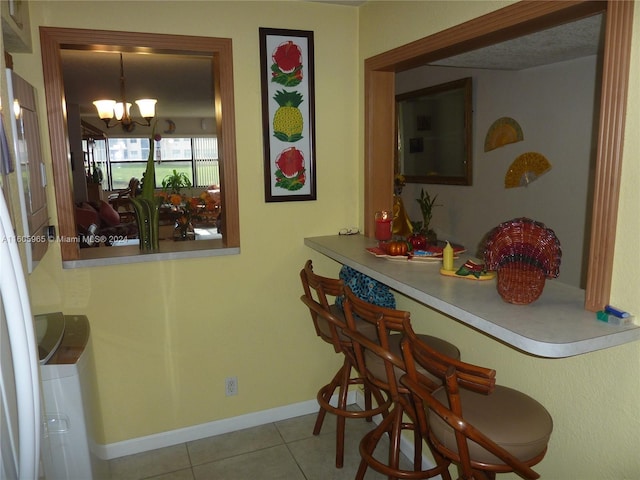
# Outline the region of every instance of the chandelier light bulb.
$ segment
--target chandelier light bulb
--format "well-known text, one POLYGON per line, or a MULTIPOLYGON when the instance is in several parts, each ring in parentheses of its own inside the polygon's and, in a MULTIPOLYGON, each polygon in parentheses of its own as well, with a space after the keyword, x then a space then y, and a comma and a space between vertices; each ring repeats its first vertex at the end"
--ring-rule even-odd
POLYGON ((116 102, 113 100, 98 100, 93 102, 98 112, 99 118, 103 120, 109 120, 113 118, 114 114, 114 109, 116 102))
POLYGON ((155 105, 158 101, 155 99, 140 99, 135 101, 138 106, 140 113, 143 118, 148 119, 155 117, 155 105))
POLYGON ((115 116, 116 120, 120 121, 124 118, 128 119, 129 117, 130 119, 130 109, 132 104, 127 102, 126 105, 126 114, 124 110, 123 103, 119 102, 115 104, 114 108, 115 116))
POLYGON ((155 108, 157 100, 148 98, 135 100, 141 115, 145 120, 145 123, 140 122, 132 119, 130 115, 130 111, 132 104, 126 101, 125 82, 124 69, 122 55, 120 53, 120 85, 121 101, 117 102, 114 100, 97 100, 93 102, 98 112, 99 118, 104 121, 107 128, 114 127, 120 123, 125 131, 130 132, 134 129, 136 124, 144 126, 150 126, 150 120, 155 117, 155 108), (115 115, 116 123, 110 124, 115 115))

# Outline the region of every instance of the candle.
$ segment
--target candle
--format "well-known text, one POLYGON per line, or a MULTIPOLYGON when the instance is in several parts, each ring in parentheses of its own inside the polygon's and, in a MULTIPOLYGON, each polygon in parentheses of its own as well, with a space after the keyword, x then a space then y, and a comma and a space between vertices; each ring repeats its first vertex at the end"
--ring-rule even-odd
POLYGON ((453 263, 453 249, 449 243, 448 241, 447 243, 443 250, 443 269, 447 271, 452 271, 454 270, 453 263))
POLYGON ((379 211, 375 213, 375 238, 380 241, 387 241, 391 239, 392 235, 392 222, 393 216, 390 211, 379 211))

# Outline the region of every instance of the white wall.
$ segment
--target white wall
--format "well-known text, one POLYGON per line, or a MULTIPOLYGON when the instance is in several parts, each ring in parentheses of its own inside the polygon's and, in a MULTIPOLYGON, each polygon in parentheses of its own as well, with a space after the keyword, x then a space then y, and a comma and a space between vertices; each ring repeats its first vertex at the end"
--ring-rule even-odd
POLYGON ((595 140, 592 136, 597 111, 595 105, 598 60, 595 56, 519 71, 505 71, 434 67, 425 67, 397 74, 395 91, 402 93, 469 76, 473 77, 473 186, 423 185, 407 184, 402 194, 409 215, 414 221, 421 218, 416 200, 423 186, 431 195, 438 194, 438 203, 444 206, 435 209, 432 225, 441 238, 451 239, 468 247, 470 254, 475 254, 484 235, 493 227, 512 218, 526 216, 542 222, 555 231, 562 245, 563 255, 558 281, 572 285, 584 287, 583 257, 588 250, 588 229, 587 225, 591 172, 595 158, 595 140), (542 153, 552 165, 552 169, 527 187, 504 189, 504 177, 511 163, 521 154, 530 151, 542 153), (484 153, 484 142, 487 131, 494 121, 503 116, 513 117, 522 127, 525 140, 484 153))

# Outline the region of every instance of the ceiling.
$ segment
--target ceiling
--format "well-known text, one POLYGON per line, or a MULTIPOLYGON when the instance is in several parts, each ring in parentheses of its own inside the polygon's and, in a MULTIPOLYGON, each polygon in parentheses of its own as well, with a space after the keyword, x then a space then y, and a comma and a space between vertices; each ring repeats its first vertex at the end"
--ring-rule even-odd
POLYGON ((430 63, 432 65, 473 68, 508 70, 520 70, 574 59, 597 54, 601 51, 604 44, 604 29, 603 14, 599 14, 494 45, 430 63))
MULTIPOLYGON (((146 54, 132 53, 123 53, 123 61, 127 102, 140 98, 158 98, 156 114, 164 118, 183 117, 191 117, 214 118, 213 86, 212 73, 212 58, 200 55, 146 54)), ((118 52, 100 52, 85 50, 61 50, 61 56, 66 100, 68 104, 78 104, 81 116, 97 114, 92 102, 99 99, 112 99, 120 101, 120 56, 118 52)), ((133 113, 137 114, 136 108, 132 107, 133 113)))
MULTIPOLYGON (((123 57, 126 82, 127 102, 139 98, 158 98, 157 116, 165 119, 191 117, 211 119, 214 115, 212 68, 211 58, 193 55, 181 55, 124 53, 123 57)), ((603 15, 596 15, 509 41, 441 60, 429 65, 491 69, 519 70, 597 54, 604 43, 603 15)), ((116 52, 100 52, 85 50, 63 50, 61 55, 67 103, 79 105, 81 116, 96 119, 97 115, 92 100, 107 98, 119 99, 120 55, 116 52)), ((336 3, 356 4, 348 1, 336 3)), ((135 106, 132 114, 138 114, 135 106)))

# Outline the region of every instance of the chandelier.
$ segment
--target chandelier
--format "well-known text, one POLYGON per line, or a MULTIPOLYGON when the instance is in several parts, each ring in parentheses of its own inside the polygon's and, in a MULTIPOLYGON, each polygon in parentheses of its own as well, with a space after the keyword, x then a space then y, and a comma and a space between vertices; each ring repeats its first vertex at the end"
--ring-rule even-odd
POLYGON ((130 109, 133 104, 126 102, 125 81, 122 52, 120 55, 120 103, 110 99, 106 100, 97 100, 93 102, 98 112, 100 119, 103 120, 107 128, 111 128, 120 125, 124 131, 129 132, 134 130, 136 124, 143 126, 150 126, 150 121, 155 115, 155 109, 156 99, 143 99, 135 100, 141 115, 146 122, 142 122, 132 119, 130 113, 130 109), (116 121, 111 123, 114 117, 116 121))

